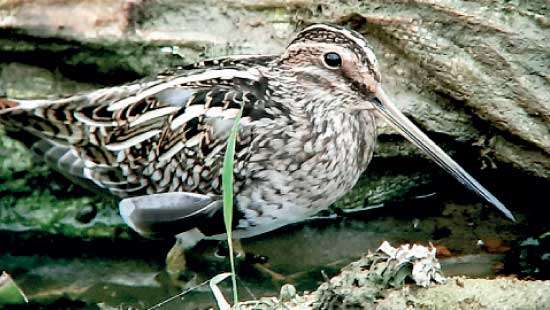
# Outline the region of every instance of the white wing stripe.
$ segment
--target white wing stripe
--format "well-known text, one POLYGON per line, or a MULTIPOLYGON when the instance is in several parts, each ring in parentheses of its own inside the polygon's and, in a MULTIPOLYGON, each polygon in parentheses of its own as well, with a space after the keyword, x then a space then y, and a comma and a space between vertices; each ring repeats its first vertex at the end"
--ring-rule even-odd
POLYGON ((119 124, 118 123, 114 121, 96 121, 84 115, 84 114, 80 112, 76 112, 72 115, 79 121, 85 124, 90 126, 105 127, 115 127, 119 124))
POLYGON ((194 136, 190 139, 186 141, 185 146, 189 148, 193 147, 194 146, 199 144, 203 136, 203 135, 199 133, 200 134, 198 134, 194 136))
POLYGON ((223 111, 222 107, 211 107, 205 112, 205 116, 208 117, 219 117, 223 116, 223 111))
POLYGON ((105 148, 111 151, 118 151, 129 148, 150 138, 160 133, 162 131, 160 130, 153 130, 141 134, 124 141, 105 145, 105 148))
POLYGON ((170 129, 173 131, 175 130, 190 120, 194 118, 203 114, 205 110, 203 105, 192 105, 187 107, 183 114, 173 119, 170 125, 170 129))
POLYGON ((148 97, 158 93, 168 88, 188 83, 214 79, 221 79, 226 80, 236 78, 240 78, 258 81, 262 78, 257 69, 250 69, 246 71, 231 69, 224 69, 220 70, 211 70, 194 75, 175 78, 164 83, 151 87, 136 95, 125 98, 114 103, 108 107, 108 111, 115 111, 126 107, 134 103, 142 100, 148 97))
POLYGON ((157 118, 163 116, 167 114, 170 114, 182 108, 178 107, 163 107, 165 108, 160 108, 143 114, 130 123, 130 127, 133 127, 139 125, 148 121, 152 119, 157 118))
POLYGON ((164 162, 170 159, 185 147, 184 143, 180 141, 180 142, 177 143, 159 157, 159 162, 164 162))

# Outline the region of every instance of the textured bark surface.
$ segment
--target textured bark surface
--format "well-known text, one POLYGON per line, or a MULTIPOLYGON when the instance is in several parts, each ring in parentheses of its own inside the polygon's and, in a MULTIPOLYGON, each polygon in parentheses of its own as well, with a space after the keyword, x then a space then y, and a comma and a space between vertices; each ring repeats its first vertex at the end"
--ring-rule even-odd
MULTIPOLYGON (((52 0, 32 1, 9 0, 0 2, 0 91, 9 97, 36 98, 64 95, 91 88, 125 82, 159 71, 168 66, 214 56, 239 53, 280 53, 292 34, 304 24, 314 22, 330 22, 343 24, 360 31, 369 38, 378 56, 386 90, 409 116, 477 175, 482 175, 481 169, 492 170, 491 175, 499 175, 502 166, 532 179, 550 179, 550 49, 549 10, 546 1, 358 1, 264 0, 260 1, 236 0, 214 1, 137 0, 117 1, 113 0, 75 1, 52 0)), ((380 141, 372 167, 355 191, 340 202, 338 206, 359 206, 366 196, 372 203, 400 197, 432 179, 433 174, 416 150, 382 123, 380 141)), ((10 145, 0 155, 3 162, 3 181, 12 184, 4 193, 19 191, 33 194, 37 201, 49 201, 28 182, 36 172, 36 164, 21 165, 22 149, 5 138, 1 138, 3 145, 10 145), (22 178, 14 180, 13 173, 31 171, 22 178)), ((26 206, 30 203, 13 196, 9 202, 26 206)), ((38 167, 43 180, 48 179, 49 173, 38 167)), ((497 185, 505 181, 490 180, 497 185)), ((71 204, 78 205, 78 200, 70 200, 71 204)))

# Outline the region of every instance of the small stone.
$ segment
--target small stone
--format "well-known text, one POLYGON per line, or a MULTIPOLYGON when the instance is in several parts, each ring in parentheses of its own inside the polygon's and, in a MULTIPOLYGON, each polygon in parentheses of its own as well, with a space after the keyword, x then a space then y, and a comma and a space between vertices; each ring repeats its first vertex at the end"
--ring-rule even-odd
POLYGON ((483 247, 487 253, 504 253, 510 251, 511 248, 503 243, 503 241, 499 239, 485 239, 483 247))
POLYGON ((494 264, 491 269, 494 274, 499 273, 503 271, 504 269, 504 263, 500 262, 498 262, 494 264))
POLYGON ((267 256, 258 254, 250 253, 246 252, 248 253, 245 253, 245 261, 250 264, 264 264, 268 263, 269 259, 267 256))
POLYGON ((289 301, 295 297, 297 292, 295 287, 293 285, 289 284, 286 284, 282 286, 280 292, 280 300, 284 302, 289 301))
POLYGON ((437 244, 433 246, 436 248, 436 257, 451 257, 452 255, 451 251, 446 247, 446 246, 437 244))
POLYGON ((535 246, 536 247, 540 245, 540 242, 536 239, 530 237, 520 243, 520 246, 525 247, 531 246, 535 246))
POLYGON ((93 205, 87 205, 79 209, 75 217, 76 220, 81 223, 84 224, 90 223, 96 216, 97 214, 97 208, 93 205))
POLYGON ((413 221, 413 228, 414 230, 418 230, 420 222, 421 221, 417 218, 416 217, 413 221))
POLYGON ((464 279, 462 278, 456 278, 455 281, 456 285, 462 288, 464 287, 464 279))

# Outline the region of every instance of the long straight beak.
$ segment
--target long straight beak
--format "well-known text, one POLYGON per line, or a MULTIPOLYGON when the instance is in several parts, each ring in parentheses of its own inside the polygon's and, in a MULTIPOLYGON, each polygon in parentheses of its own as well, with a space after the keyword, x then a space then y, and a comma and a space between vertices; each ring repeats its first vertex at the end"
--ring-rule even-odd
POLYGON ((493 195, 469 174, 439 147, 404 115, 395 106, 387 96, 379 85, 375 94, 376 97, 371 101, 375 107, 395 129, 403 135, 408 140, 418 147, 440 166, 454 177, 461 183, 501 211, 507 217, 513 221, 516 220, 510 211, 493 195))

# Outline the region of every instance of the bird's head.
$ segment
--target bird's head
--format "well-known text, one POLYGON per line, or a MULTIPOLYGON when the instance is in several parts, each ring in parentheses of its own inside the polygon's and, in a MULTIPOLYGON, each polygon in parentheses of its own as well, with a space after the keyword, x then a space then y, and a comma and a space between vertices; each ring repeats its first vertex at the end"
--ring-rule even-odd
POLYGON ((283 56, 284 66, 296 76, 298 83, 308 90, 308 86, 313 87, 315 94, 319 91, 320 87, 340 100, 330 105, 330 108, 339 110, 352 111, 368 108, 373 108, 369 101, 373 97, 381 83, 381 77, 378 67, 376 58, 372 48, 365 38, 360 33, 339 26, 322 24, 315 24, 301 30, 288 46, 283 56))
POLYGON ((406 117, 400 111, 382 89, 381 77, 374 51, 364 36, 357 32, 338 26, 322 24, 314 24, 304 29, 291 41, 282 57, 282 65, 295 76, 299 85, 303 86, 304 90, 314 94, 318 97, 329 94, 330 100, 324 100, 324 104, 329 104, 324 110, 334 112, 355 113, 362 110, 370 110, 378 114, 407 139, 418 147, 439 165, 447 171, 468 188, 502 211, 507 217, 513 219, 511 212, 495 197, 462 168, 406 117))

